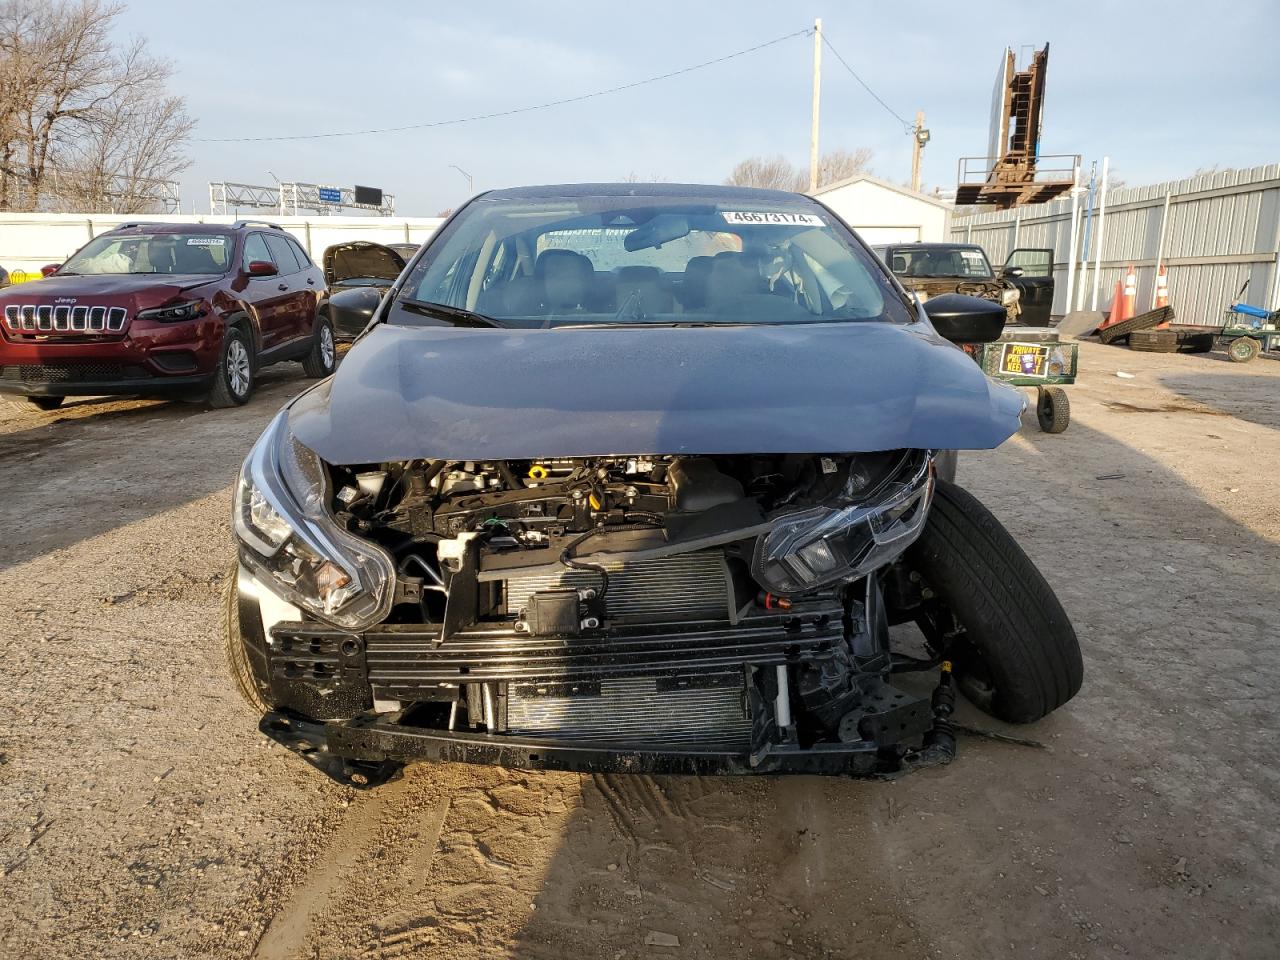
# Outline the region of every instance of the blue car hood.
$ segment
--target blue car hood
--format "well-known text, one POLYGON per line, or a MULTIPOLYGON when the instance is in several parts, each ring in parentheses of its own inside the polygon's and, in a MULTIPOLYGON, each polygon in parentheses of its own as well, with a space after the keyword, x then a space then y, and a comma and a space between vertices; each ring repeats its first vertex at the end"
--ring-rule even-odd
POLYGON ((295 401, 289 421, 296 438, 332 464, 354 464, 422 458, 460 460, 530 459, 638 454, 847 453, 903 448, 976 449, 995 447, 1017 431, 1024 400, 1017 391, 989 380, 972 360, 922 322, 907 324, 855 323, 689 327, 587 327, 528 330, 380 325, 347 354, 335 376, 295 401))

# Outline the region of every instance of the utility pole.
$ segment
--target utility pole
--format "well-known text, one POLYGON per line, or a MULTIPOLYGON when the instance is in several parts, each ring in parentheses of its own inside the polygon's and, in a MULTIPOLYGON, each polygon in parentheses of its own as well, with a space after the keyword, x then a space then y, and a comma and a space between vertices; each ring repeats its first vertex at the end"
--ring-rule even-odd
POLYGON ((822 19, 816 18, 814 26, 814 45, 813 78, 809 189, 810 194, 816 192, 818 185, 819 161, 819 130, 821 75, 822 19))
POLYGON ((913 146, 911 184, 914 191, 919 192, 921 184, 920 168, 923 148, 930 139, 930 131, 924 127, 924 111, 918 111, 913 132, 913 146))

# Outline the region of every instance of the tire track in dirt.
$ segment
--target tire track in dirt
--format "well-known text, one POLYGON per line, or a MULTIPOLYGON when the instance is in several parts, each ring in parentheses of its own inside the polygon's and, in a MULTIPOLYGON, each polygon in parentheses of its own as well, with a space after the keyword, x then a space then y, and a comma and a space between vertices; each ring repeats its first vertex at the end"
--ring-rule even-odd
MULTIPOLYGON (((359 860, 366 855, 376 840, 380 824, 405 798, 414 787, 409 779, 404 778, 362 797, 360 802, 352 805, 325 853, 311 869, 306 879, 272 919, 251 956, 251 960, 289 960, 299 954, 312 928, 314 918, 324 913, 342 883, 348 880, 359 860)), ((435 828, 437 836, 447 808, 447 800, 435 828)))

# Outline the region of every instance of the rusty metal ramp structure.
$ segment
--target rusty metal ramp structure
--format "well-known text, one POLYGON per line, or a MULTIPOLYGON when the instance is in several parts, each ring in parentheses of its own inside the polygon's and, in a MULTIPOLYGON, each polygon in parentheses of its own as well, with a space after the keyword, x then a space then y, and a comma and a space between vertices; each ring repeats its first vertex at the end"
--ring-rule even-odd
POLYGON ((990 205, 1003 209, 1052 200, 1069 190, 1074 184, 1080 155, 1041 156, 1039 152, 1049 45, 1032 51, 1020 70, 1015 50, 1007 48, 1002 57, 993 94, 988 153, 985 157, 964 157, 959 160, 956 205, 990 205))

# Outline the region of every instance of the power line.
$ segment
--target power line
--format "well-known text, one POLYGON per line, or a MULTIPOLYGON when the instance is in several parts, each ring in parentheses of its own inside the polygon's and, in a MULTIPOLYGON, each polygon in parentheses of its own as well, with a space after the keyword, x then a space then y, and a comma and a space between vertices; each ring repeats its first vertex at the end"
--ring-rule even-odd
POLYGON ((394 127, 309 134, 247 137, 193 138, 193 142, 210 143, 227 143, 312 140, 319 139, 382 134, 455 125, 516 115, 580 102, 625 91, 653 83, 673 78, 735 59, 798 37, 811 35, 814 29, 806 28, 729 54, 659 75, 606 89, 538 104, 460 118, 426 122, 394 127))
POLYGON ((824 33, 821 38, 825 44, 853 78, 862 86, 870 96, 903 125, 905 131, 909 134, 914 132, 914 124, 906 120, 889 106, 852 68, 835 48, 824 33))

